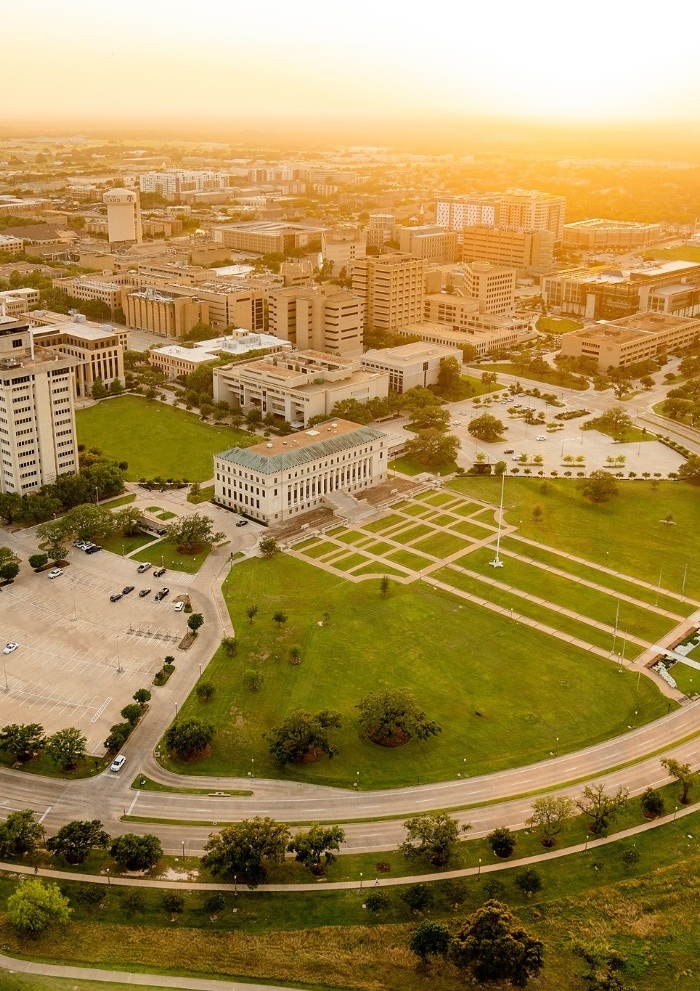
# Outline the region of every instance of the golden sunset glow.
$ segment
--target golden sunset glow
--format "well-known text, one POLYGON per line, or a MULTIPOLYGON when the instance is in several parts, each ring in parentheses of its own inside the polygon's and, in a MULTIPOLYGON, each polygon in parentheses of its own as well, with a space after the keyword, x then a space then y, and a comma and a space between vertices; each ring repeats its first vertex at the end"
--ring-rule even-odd
POLYGON ((244 4, 220 0, 200 5, 171 0, 125 0, 118 4, 104 2, 31 0, 2 10, 3 34, 14 42, 2 52, 6 77, 22 81, 3 90, 4 119, 35 118, 232 118, 254 115, 371 115, 454 114, 550 119, 694 120, 700 117, 700 65, 694 51, 696 10, 688 3, 674 4, 670 39, 655 29, 650 5, 596 1, 575 5, 545 0, 530 3, 418 5, 361 1, 339 5, 313 0, 244 4))

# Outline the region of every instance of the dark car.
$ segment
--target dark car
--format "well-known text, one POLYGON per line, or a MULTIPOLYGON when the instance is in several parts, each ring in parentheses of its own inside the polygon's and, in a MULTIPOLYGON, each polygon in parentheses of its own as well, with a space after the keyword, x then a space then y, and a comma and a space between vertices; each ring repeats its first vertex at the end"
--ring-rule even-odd
POLYGON ((146 588, 148 589, 143 589, 139 591, 138 595, 143 598, 149 594, 150 594, 151 590, 150 588, 146 588))
POLYGON ((93 545, 89 546, 91 547, 86 548, 85 553, 92 554, 102 550, 102 545, 93 545))
POLYGON ((248 521, 246 520, 240 520, 235 524, 237 528, 238 527, 242 527, 248 525, 248 521))
POLYGON ((123 596, 128 594, 134 590, 134 586, 130 586, 128 585, 123 588, 122 592, 123 596))
POLYGON ((153 573, 154 577, 160 577, 166 573, 166 569, 164 567, 160 567, 162 568, 156 569, 153 573))
POLYGON ((168 595, 170 590, 168 588, 164 588, 157 592, 154 597, 156 601, 160 601, 168 595))
POLYGON ((119 601, 122 597, 122 593, 115 593, 110 596, 110 600, 111 602, 115 602, 119 601))

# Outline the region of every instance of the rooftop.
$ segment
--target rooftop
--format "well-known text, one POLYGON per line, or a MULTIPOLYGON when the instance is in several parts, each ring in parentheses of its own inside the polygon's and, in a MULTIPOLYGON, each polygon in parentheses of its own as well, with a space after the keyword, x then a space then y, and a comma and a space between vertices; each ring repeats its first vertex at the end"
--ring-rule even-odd
POLYGON ((244 449, 235 447, 215 456, 262 474, 272 474, 299 466, 326 456, 330 456, 386 437, 384 432, 370 426, 361 426, 350 421, 336 419, 325 422, 298 434, 278 438, 244 449))

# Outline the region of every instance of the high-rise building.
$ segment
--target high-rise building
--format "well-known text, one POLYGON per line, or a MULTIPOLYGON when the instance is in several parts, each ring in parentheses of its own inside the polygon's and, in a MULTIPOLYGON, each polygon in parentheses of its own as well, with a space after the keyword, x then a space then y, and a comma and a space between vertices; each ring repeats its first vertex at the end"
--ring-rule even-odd
POLYGON ((532 190, 510 189, 502 193, 477 194, 469 196, 447 197, 436 201, 436 223, 451 230, 462 231, 466 228, 476 226, 525 231, 550 231, 554 236, 555 243, 562 242, 565 213, 565 197, 532 190))
POLYGON ((142 230, 139 197, 138 191, 122 188, 116 188, 104 193, 103 200, 107 207, 108 235, 110 244, 130 244, 142 242, 142 230))
POLYGON ((548 230, 524 231, 485 227, 467 227, 462 233, 462 258, 467 264, 480 259, 498 265, 515 268, 519 274, 538 275, 550 273, 554 266, 554 234, 548 230))
POLYGON ((368 256, 352 263, 352 290, 365 299, 365 326, 392 331, 405 324, 416 323, 423 319, 423 307, 425 291, 425 261, 402 254, 368 256))
POLYGON ((310 349, 349 357, 362 355, 364 315, 364 299, 359 295, 341 290, 334 286, 325 285, 321 286, 295 286, 268 292, 269 333, 289 342, 301 350, 310 349))
POLYGON ((322 249, 323 261, 332 265, 332 274, 338 275, 343 269, 347 269, 348 262, 357 258, 365 257, 366 253, 367 241, 366 232, 356 228, 340 228, 332 231, 324 231, 322 235, 322 249))
POLYGON ((464 290, 468 296, 478 301, 479 313, 502 314, 511 312, 514 306, 516 275, 515 268, 494 265, 487 261, 480 260, 465 264, 463 272, 464 290))
POLYGON ((36 347, 27 321, 17 321, 0 317, 0 455, 2 462, 0 474, 0 492, 25 493, 55 481, 59 475, 76 473, 78 466, 78 459, 73 400, 74 391, 73 376, 78 360, 52 350, 36 347))

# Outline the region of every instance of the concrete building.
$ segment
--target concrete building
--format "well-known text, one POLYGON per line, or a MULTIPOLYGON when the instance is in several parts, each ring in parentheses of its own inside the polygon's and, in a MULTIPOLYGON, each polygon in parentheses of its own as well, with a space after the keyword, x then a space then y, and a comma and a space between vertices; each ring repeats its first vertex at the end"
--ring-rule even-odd
POLYGON ((32 288, 19 288, 21 289, 7 290, 0 293, 0 315, 16 319, 21 316, 28 313, 31 307, 39 304, 40 298, 40 291, 32 288))
POLYGON ((463 284, 466 295, 477 301, 479 313, 498 314, 512 313, 515 299, 516 272, 514 268, 493 265, 487 261, 474 261, 463 266, 463 284))
POLYGON ((440 226, 449 230, 462 232, 466 227, 476 226, 497 227, 500 217, 500 194, 476 194, 469 196, 463 196, 439 198, 436 203, 436 223, 440 226))
POLYGON ((55 279, 53 281, 54 286, 64 289, 70 296, 81 301, 96 300, 103 302, 113 310, 121 306, 124 289, 123 285, 111 280, 89 276, 74 277, 55 279))
POLYGON ((347 272, 348 263, 357 258, 362 258, 366 256, 367 239, 366 233, 358 228, 340 228, 335 230, 324 231, 322 235, 322 254, 324 263, 328 263, 332 266, 331 271, 333 275, 338 275, 344 268, 347 272))
POLYGON ((511 316, 488 315, 475 312, 467 321, 466 326, 457 330, 451 323, 430 323, 426 322, 400 327, 397 332, 403 336, 417 337, 424 341, 449 347, 461 348, 467 345, 474 347, 479 358, 495 351, 510 349, 525 341, 534 339, 538 336, 533 324, 533 317, 515 315, 511 316))
POLYGON ((361 367, 368 371, 386 372, 389 376, 389 390, 401 394, 417 386, 426 387, 437 383, 441 362, 447 358, 454 358, 462 365, 462 352, 457 348, 423 342, 416 342, 385 349, 370 349, 362 356, 361 367))
POLYGON ((51 350, 36 347, 27 322, 0 318, 0 453, 2 464, 0 475, 0 492, 25 493, 55 481, 59 475, 76 473, 78 467, 78 459, 73 400, 73 370, 77 361, 51 350))
POLYGON ((22 253, 24 250, 24 242, 20 238, 8 235, 0 234, 0 255, 14 255, 22 253))
POLYGON ((329 229, 322 225, 296 224, 274 221, 251 221, 235 224, 229 224, 213 228, 212 232, 215 240, 228 248, 238 251, 249 251, 262 254, 283 254, 293 249, 305 248, 310 250, 314 241, 320 243, 323 231, 329 229))
POLYGON ((128 327, 149 331, 164 337, 175 339, 182 338, 198 323, 209 323, 209 305, 206 301, 186 292, 165 291, 151 288, 145 288, 124 294, 124 308, 128 327))
POLYGON ((473 226, 464 229, 462 233, 462 258, 464 262, 470 263, 476 260, 484 260, 496 265, 516 269, 517 275, 542 275, 551 272, 554 266, 554 234, 548 230, 525 231, 497 228, 473 226))
POLYGON ((399 245, 401 252, 431 262, 439 264, 455 261, 461 254, 461 250, 458 245, 458 237, 457 233, 438 226, 423 225, 414 227, 399 227, 399 245))
POLYGON ((567 247, 577 247, 587 250, 612 247, 621 248, 643 247, 659 239, 663 233, 663 227, 659 224, 642 223, 599 219, 588 219, 565 224, 563 230, 563 244, 567 247))
POLYGON ((224 337, 198 342, 190 346, 170 345, 160 348, 153 348, 149 353, 149 363, 164 372, 169 379, 173 380, 180 376, 186 376, 204 364, 212 363, 226 357, 236 358, 253 357, 256 352, 263 351, 273 353, 291 349, 290 343, 268 334, 261 334, 235 330, 224 337))
POLYGON ((562 242, 565 213, 565 197, 532 190, 510 189, 504 192, 439 198, 436 204, 436 223, 451 230, 462 231, 469 227, 503 228, 522 231, 548 231, 553 234, 555 243, 562 242))
POLYGON ((270 291, 268 297, 269 333, 290 342, 301 351, 308 349, 351 357, 362 354, 364 315, 364 300, 360 296, 329 285, 293 287, 270 291))
POLYGON ((163 289, 167 292, 174 292, 194 297, 207 303, 209 317, 208 321, 214 329, 220 330, 229 327, 240 327, 256 333, 264 330, 265 317, 264 310, 264 293, 259 289, 253 289, 247 286, 216 280, 197 282, 194 288, 174 282, 162 282, 163 289))
POLYGON ((646 360, 675 349, 686 347, 700 340, 700 319, 679 317, 667 314, 647 312, 608 322, 601 322, 592 327, 563 335, 561 351, 562 356, 596 358, 598 371, 604 372, 611 368, 623 368, 634 363, 646 360))
POLYGON ((169 200, 176 200, 186 193, 194 193, 227 189, 230 181, 230 174, 226 173, 202 170, 171 170, 167 171, 143 173, 139 177, 139 188, 142 193, 156 193, 169 200))
POLYGON ((239 402, 244 411, 257 406, 263 414, 270 413, 281 417, 293 425, 306 426, 312 417, 330 414, 336 402, 348 399, 366 402, 374 398, 385 398, 388 394, 388 374, 362 371, 359 359, 344 358, 309 350, 289 353, 282 353, 254 361, 214 368, 214 401, 224 400, 229 403, 239 402))
POLYGON ((127 333, 107 325, 100 325, 74 319, 73 320, 34 327, 31 333, 35 344, 75 360, 73 380, 75 398, 90 398, 94 381, 99 378, 107 386, 116 378, 124 383, 124 368, 123 355, 128 339, 127 333))
POLYGON ((369 222, 366 231, 367 245, 382 248, 386 243, 392 239, 393 230, 396 220, 392 213, 369 213, 369 222))
POLYGON ((116 188, 104 193, 103 200, 107 207, 108 235, 110 244, 130 244, 142 242, 142 232, 140 208, 138 191, 121 188, 116 188))
POLYGON ((365 300, 365 326, 393 331, 403 324, 416 322, 422 319, 425 290, 424 286, 426 263, 422 260, 403 254, 368 256, 353 262, 351 267, 352 291, 365 300))
POLYGON ((334 494, 352 496, 385 480, 387 476, 388 449, 386 435, 372 426, 361 426, 338 418, 301 433, 284 438, 278 438, 247 448, 233 448, 214 456, 215 502, 265 523, 277 522, 322 505, 334 505, 334 494))

